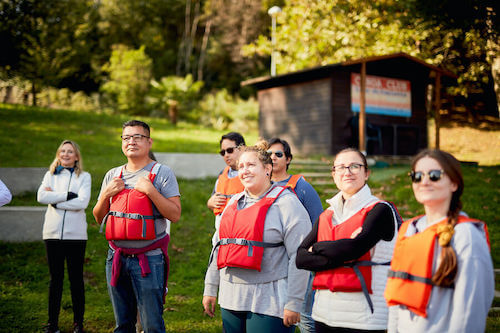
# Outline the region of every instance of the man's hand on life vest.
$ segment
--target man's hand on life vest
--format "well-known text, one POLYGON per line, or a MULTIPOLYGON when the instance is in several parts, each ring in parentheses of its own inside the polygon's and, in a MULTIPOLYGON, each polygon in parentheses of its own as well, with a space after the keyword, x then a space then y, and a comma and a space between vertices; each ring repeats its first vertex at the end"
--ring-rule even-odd
POLYGON ((138 179, 135 185, 134 189, 149 196, 152 192, 154 190, 156 190, 154 186, 149 178, 145 176, 143 176, 138 179))
POLYGON ((125 187, 125 185, 123 181, 120 177, 114 177, 108 184, 104 191, 105 197, 109 198, 122 191, 125 187))
POLYGON ((300 313, 285 309, 284 308, 283 318, 283 322, 286 327, 291 327, 289 326, 295 325, 300 322, 300 313))
POLYGON ((216 297, 212 296, 203 296, 202 304, 203 304, 204 309, 204 313, 211 317, 214 317, 215 313, 216 297))
POLYGON ((213 210, 214 209, 222 207, 226 202, 227 200, 226 196, 223 196, 225 195, 219 193, 215 193, 209 200, 207 204, 208 207, 213 210))

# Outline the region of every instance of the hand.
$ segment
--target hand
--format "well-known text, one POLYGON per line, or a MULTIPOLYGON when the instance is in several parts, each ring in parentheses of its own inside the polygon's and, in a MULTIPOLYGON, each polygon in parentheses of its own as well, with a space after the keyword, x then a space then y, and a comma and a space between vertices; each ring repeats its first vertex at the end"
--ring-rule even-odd
POLYGON ((214 296, 203 296, 202 304, 203 304, 204 309, 204 313, 211 317, 214 317, 215 313, 216 297, 214 296))
POLYGON ((285 309, 283 315, 283 322, 286 327, 291 327, 289 326, 296 325, 299 321, 300 323, 300 313, 292 311, 285 309))
POLYGON ((135 185, 134 189, 149 196, 153 189, 154 190, 155 189, 154 186, 149 178, 145 176, 143 176, 138 179, 135 185))
POLYGON ((105 189, 103 193, 106 195, 104 196, 108 198, 112 197, 122 191, 125 187, 125 185, 123 181, 120 177, 114 177, 108 184, 105 189))
POLYGON ((226 203, 227 199, 224 195, 219 193, 216 193, 209 199, 208 204, 209 208, 213 210, 213 209, 222 207, 225 203, 226 203))
POLYGON ((45 191, 52 191, 51 187, 45 187, 45 191))

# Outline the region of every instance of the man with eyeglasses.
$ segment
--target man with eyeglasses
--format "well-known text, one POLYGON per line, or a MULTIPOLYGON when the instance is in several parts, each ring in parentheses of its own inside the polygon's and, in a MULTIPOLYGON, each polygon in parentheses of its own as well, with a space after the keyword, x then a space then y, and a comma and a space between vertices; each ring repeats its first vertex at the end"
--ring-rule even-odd
MULTIPOLYGON (((273 164, 272 176, 271 180, 279 185, 291 188, 296 194, 298 198, 308 213, 312 224, 314 224, 322 213, 323 209, 320 198, 315 189, 300 175, 289 175, 288 169, 293 157, 290 146, 286 140, 275 137, 268 140, 269 150, 273 164)), ((315 332, 314 325, 314 321, 311 317, 312 308, 314 293, 312 289, 312 274, 311 274, 301 313, 301 319, 299 323, 299 328, 302 333, 311 333, 315 332)))
POLYGON ((240 154, 240 147, 245 145, 245 141, 242 135, 236 132, 229 132, 221 137, 220 142, 220 154, 223 158, 227 166, 220 173, 216 182, 211 196, 207 202, 207 207, 212 210, 216 218, 215 221, 215 228, 217 229, 220 218, 228 200, 233 195, 242 192, 244 188, 238 177, 237 165, 240 154))
POLYGON ((105 175, 98 200, 93 210, 94 217, 98 223, 106 223, 106 234, 110 247, 106 263, 106 274, 109 293, 113 307, 116 323, 115 332, 135 332, 138 310, 143 329, 147 332, 165 332, 165 327, 162 315, 166 291, 166 283, 168 272, 168 255, 167 251, 169 239, 166 219, 176 223, 179 219, 181 212, 180 194, 176 178, 171 169, 152 160, 150 153, 153 141, 150 137, 150 128, 145 122, 132 120, 123 124, 122 138, 122 150, 127 159, 127 164, 112 169, 105 175))

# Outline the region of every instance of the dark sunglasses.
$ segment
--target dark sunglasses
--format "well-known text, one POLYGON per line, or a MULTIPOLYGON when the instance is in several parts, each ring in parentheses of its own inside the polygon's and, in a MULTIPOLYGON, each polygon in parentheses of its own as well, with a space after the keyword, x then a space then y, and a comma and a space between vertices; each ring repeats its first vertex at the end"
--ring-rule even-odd
POLYGON ((411 171, 410 173, 410 177, 413 183, 420 183, 423 179, 425 175, 428 175, 430 181, 435 182, 439 181, 442 177, 445 171, 441 170, 430 170, 428 173, 419 171, 415 172, 416 171, 411 171))
POLYGON ((236 148, 237 150, 237 147, 232 147, 225 149, 221 149, 219 152, 221 156, 225 156, 226 153, 231 154, 233 153, 236 148))
POLYGON ((278 151, 274 152, 270 150, 267 150, 267 155, 268 153, 271 157, 273 153, 277 156, 275 157, 281 158, 285 155, 284 154, 282 151, 278 151))

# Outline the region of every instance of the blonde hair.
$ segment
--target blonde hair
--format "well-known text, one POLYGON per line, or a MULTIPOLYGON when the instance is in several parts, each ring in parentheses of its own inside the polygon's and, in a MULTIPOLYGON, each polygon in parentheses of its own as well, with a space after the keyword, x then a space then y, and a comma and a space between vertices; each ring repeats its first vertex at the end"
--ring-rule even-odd
POLYGON ((79 147, 77 143, 71 140, 63 140, 61 144, 59 146, 56 152, 55 157, 49 168, 50 173, 53 174, 55 173, 57 167, 61 165, 59 158, 59 154, 64 144, 71 144, 75 152, 77 159, 75 162, 74 169, 75 174, 80 175, 83 171, 83 163, 81 153, 79 147))
POLYGON ((264 140, 259 140, 255 145, 251 146, 243 146, 239 149, 241 149, 241 153, 249 152, 253 152, 257 153, 258 158, 264 165, 268 164, 272 165, 272 161, 271 156, 267 151, 269 148, 269 144, 264 140))

